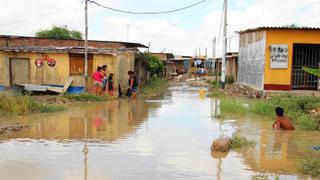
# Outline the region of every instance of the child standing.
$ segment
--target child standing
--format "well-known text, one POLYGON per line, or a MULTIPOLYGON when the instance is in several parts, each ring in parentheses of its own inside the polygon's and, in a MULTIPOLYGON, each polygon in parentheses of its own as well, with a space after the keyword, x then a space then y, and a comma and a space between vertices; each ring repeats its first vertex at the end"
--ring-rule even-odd
POLYGON ((113 97, 114 93, 113 90, 114 92, 114 87, 113 78, 114 74, 112 73, 111 72, 108 78, 108 92, 111 97, 112 95, 113 97))
POLYGON ((103 74, 101 72, 101 67, 98 66, 97 71, 95 71, 92 75, 93 81, 94 79, 94 84, 96 87, 96 95, 102 95, 102 88, 103 74))

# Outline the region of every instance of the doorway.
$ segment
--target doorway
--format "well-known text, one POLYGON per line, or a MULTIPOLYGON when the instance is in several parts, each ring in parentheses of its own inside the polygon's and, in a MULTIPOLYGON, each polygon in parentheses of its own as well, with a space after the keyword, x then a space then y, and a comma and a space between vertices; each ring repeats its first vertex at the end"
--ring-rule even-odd
POLYGON ((293 47, 293 56, 292 77, 292 89, 299 89, 316 90, 318 85, 318 77, 314 75, 308 73, 303 70, 303 67, 315 68, 319 68, 320 62, 320 44, 294 44, 293 47))
POLYGON ((30 80, 30 72, 29 63, 29 59, 21 58, 11 58, 10 61, 10 83, 11 85, 20 84, 28 84, 30 80))

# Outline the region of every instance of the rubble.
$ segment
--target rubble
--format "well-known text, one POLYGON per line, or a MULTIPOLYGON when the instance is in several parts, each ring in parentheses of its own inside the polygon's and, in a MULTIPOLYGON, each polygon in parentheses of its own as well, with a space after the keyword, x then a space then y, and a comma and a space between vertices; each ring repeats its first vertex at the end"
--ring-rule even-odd
POLYGON ((257 90, 246 86, 235 84, 233 84, 226 87, 224 92, 229 96, 244 96, 255 99, 262 99, 267 98, 267 94, 263 91, 257 90))

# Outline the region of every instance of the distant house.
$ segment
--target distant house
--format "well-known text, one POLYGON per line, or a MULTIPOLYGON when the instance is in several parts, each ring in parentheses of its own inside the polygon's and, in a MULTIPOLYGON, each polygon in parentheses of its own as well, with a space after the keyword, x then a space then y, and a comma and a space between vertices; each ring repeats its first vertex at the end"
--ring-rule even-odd
POLYGON ((240 36, 240 40, 238 70, 238 82, 262 90, 282 90, 289 91, 293 89, 317 89, 318 77, 314 76, 303 71, 302 67, 319 68, 320 60, 320 28, 303 27, 299 28, 281 27, 260 27, 258 28, 244 30, 239 32, 240 36))
MULTIPOLYGON (((226 77, 233 77, 235 81, 237 80, 238 68, 238 53, 236 52, 228 52, 226 55, 226 77)), ((216 59, 215 66, 215 72, 219 72, 217 73, 220 74, 222 69, 222 58, 220 57, 216 59)))
POLYGON ((162 77, 169 77, 174 67, 173 66, 172 62, 169 60, 175 57, 174 56, 172 53, 148 53, 150 54, 157 57, 161 60, 162 60, 165 66, 165 69, 162 75, 164 76, 162 77))
POLYGON ((192 67, 193 61, 191 60, 192 58, 191 56, 175 55, 174 58, 170 59, 170 63, 171 62, 173 63, 172 68, 173 66, 171 73, 176 73, 178 71, 180 73, 184 73, 188 72, 189 68, 192 67))
MULTIPOLYGON (((16 84, 41 84, 56 86, 61 86, 66 82, 69 77, 73 77, 74 81, 68 91, 71 93, 80 93, 85 90, 84 69, 84 40, 63 40, 40 38, 32 37, 0 35, 0 85, 1 89, 16 84)), ((134 70, 134 65, 136 54, 139 48, 147 48, 143 45, 138 43, 103 41, 94 41, 90 40, 88 43, 88 74, 90 77, 97 67, 106 64, 108 67, 108 73, 115 73, 115 81, 120 83, 123 87, 127 87, 127 70, 134 70)))

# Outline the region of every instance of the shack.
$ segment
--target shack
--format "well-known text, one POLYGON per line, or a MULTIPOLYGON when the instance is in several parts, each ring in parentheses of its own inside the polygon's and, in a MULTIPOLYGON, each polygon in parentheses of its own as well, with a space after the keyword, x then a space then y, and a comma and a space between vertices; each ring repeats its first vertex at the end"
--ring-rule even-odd
POLYGON ((319 68, 320 60, 320 28, 306 27, 259 27, 257 28, 244 30, 239 32, 240 36, 238 77, 237 82, 262 90, 280 90, 289 91, 295 89, 303 89, 316 90, 318 85, 318 77, 310 74, 303 71, 302 67, 319 68))
POLYGON ((180 73, 184 73, 188 72, 188 71, 190 68, 192 64, 191 59, 192 57, 191 56, 175 55, 174 58, 170 59, 170 63, 171 61, 173 65, 172 72, 173 73, 179 72, 180 73))
MULTIPOLYGON (((17 84, 30 84, 56 86, 62 86, 67 81, 69 77, 73 77, 73 81, 67 92, 74 93, 80 93, 84 92, 86 86, 84 76, 84 40, 62 40, 20 36, 12 36, 0 35, 0 89, 5 89, 10 86, 17 84)), ((135 58, 139 48, 146 48, 146 46, 138 43, 103 41, 90 41, 88 43, 88 75, 90 76, 98 66, 107 65, 108 67, 107 71, 115 74, 115 83, 120 83, 125 89, 127 85, 127 71, 134 69, 135 58)))
MULTIPOLYGON (((226 74, 227 80, 231 78, 235 81, 237 80, 238 68, 238 52, 228 52, 226 55, 226 74)), ((219 76, 222 70, 222 58, 220 57, 215 59, 215 72, 219 74, 219 76)))

